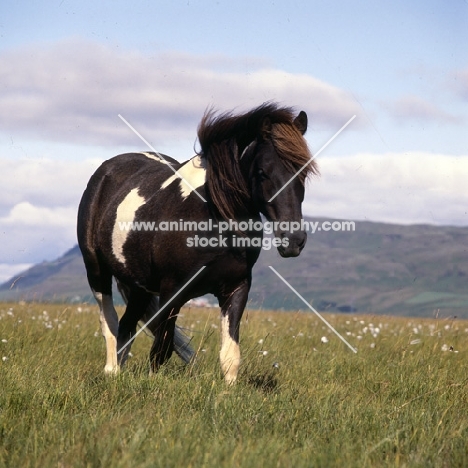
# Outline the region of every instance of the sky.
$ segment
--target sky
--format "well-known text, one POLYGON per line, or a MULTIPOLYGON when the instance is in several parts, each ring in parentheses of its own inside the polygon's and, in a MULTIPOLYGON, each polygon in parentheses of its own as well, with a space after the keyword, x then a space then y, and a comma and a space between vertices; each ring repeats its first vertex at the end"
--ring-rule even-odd
POLYGON ((198 122, 207 107, 242 112, 269 100, 307 112, 310 121, 306 137, 312 152, 316 153, 321 175, 308 181, 303 211, 308 216, 393 223, 468 226, 468 4, 467 0, 394 2, 356 1, 333 2, 303 1, 100 1, 17 1, 2 1, 0 8, 0 283, 33 263, 54 259, 76 244, 76 215, 78 203, 89 178, 101 162, 123 152, 149 150, 117 115, 121 114, 153 147, 182 161, 193 156, 198 122), (356 118, 328 145, 321 149, 354 114, 356 118))

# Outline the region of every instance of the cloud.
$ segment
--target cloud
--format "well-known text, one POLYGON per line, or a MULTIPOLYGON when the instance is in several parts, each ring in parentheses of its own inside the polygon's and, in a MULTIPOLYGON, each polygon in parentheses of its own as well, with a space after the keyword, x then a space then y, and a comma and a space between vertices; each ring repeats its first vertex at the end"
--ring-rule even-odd
POLYGON ((76 207, 72 206, 64 207, 41 207, 29 202, 23 202, 12 207, 6 216, 0 217, 0 262, 9 264, 28 263, 35 263, 45 260, 55 258, 76 244, 76 207))
POLYGON ((29 202, 21 202, 13 207, 7 216, 1 219, 2 223, 5 227, 14 225, 17 226, 37 226, 46 225, 55 229, 70 226, 70 220, 76 217, 76 210, 69 206, 67 207, 41 207, 35 206, 29 202))
MULTIPOLYGON (((319 156, 320 178, 313 178, 308 184, 303 210, 305 215, 354 220, 366 220, 408 224, 418 223, 468 225, 468 194, 465 187, 468 176, 468 156, 454 156, 417 152, 410 153, 360 154, 349 156, 319 156)), ((80 161, 19 161, 14 173, 10 172, 14 166, 11 160, 0 159, 0 181, 6 200, 2 198, 2 211, 0 215, 0 263, 5 265, 28 264, 56 258, 76 244, 76 217, 79 200, 90 177, 99 164, 98 160, 80 161)))
POLYGON ((406 95, 392 103, 384 106, 394 119, 401 122, 411 120, 426 123, 432 122, 439 123, 448 123, 452 124, 461 122, 461 118, 451 114, 443 110, 432 103, 426 101, 420 97, 412 95, 406 95))
POLYGON ((24 158, 20 159, 4 158, 0 157, 0 185, 2 189, 2 196, 0 200, 0 218, 2 218, 16 206, 18 211, 9 213, 10 218, 27 209, 28 204, 32 203, 36 206, 45 207, 65 208, 71 206, 77 206, 91 174, 95 171, 102 161, 97 159, 88 159, 81 161, 73 161, 46 159, 30 159, 24 158))
POLYGON ((355 114, 359 114, 361 108, 347 92, 308 75, 289 73, 275 68, 260 59, 250 58, 235 60, 219 56, 197 56, 173 52, 150 56, 134 51, 120 49, 78 39, 70 39, 62 42, 21 48, 0 52, 0 126, 8 133, 27 135, 46 140, 73 142, 83 144, 116 145, 134 141, 134 136, 116 116, 120 113, 145 135, 150 135, 155 144, 185 138, 195 139, 195 129, 206 107, 212 105, 222 110, 236 109, 245 110, 268 100, 274 100, 306 110, 314 125, 335 129, 355 114))
POLYGON ((468 194, 466 190, 466 180, 468 180, 468 156, 455 156, 418 152, 408 153, 389 153, 381 155, 367 154, 359 154, 347 157, 323 157, 318 160, 321 173, 321 179, 312 179, 309 183, 303 211, 309 215, 354 220, 365 220, 407 224, 426 223, 444 225, 468 225, 468 194))
POLYGON ((18 160, 0 158, 0 183, 3 195, 0 199, 0 263, 12 265, 37 262, 54 259, 76 244, 76 218, 79 201, 90 177, 100 164, 100 160, 68 161, 60 161, 48 159, 31 160, 26 158, 18 160))

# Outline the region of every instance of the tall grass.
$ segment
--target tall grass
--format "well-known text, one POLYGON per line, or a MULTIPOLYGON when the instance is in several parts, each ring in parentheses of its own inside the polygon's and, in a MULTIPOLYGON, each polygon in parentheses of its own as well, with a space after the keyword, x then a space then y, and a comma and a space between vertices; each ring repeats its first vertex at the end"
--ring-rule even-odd
POLYGON ((227 388, 220 374, 218 359, 219 340, 217 309, 185 310, 179 322, 191 330, 198 357, 193 365, 184 367, 175 356, 158 374, 149 377, 147 360, 151 339, 143 334, 136 339, 126 370, 114 377, 103 376, 105 351, 95 307, 40 304, 0 304, 0 466, 31 467, 97 467, 244 466, 248 467, 373 466, 468 466, 467 342, 468 322, 343 315, 326 317, 359 352, 355 355, 313 315, 301 313, 247 312, 241 326, 241 347, 243 358, 238 384, 227 388), (324 335, 330 341, 321 343, 324 335))

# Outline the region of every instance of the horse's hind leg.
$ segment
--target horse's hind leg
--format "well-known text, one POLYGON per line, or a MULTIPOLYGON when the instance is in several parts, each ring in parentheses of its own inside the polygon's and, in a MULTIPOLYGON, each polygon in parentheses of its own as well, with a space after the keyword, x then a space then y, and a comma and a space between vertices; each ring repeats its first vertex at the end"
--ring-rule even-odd
MULTIPOLYGON (((162 334, 159 331, 162 325, 161 318, 158 316, 159 312, 159 296, 154 295, 152 298, 141 320, 144 324, 143 326, 149 330, 155 339, 153 346, 153 357, 161 353, 157 343, 161 342, 168 333, 162 334)), ((195 353, 190 344, 190 338, 176 325, 174 330, 173 339, 173 348, 176 353, 186 364, 191 361, 195 353)), ((167 342, 165 346, 169 345, 167 342)))
POLYGON ((106 374, 114 374, 119 371, 119 367, 117 357, 118 316, 113 304, 112 291, 112 275, 100 263, 94 251, 83 246, 82 251, 89 283, 94 296, 99 306, 101 330, 106 342, 106 364, 104 370, 106 374))
POLYGON ((162 364, 170 358, 174 350, 174 336, 176 320, 180 309, 180 307, 172 307, 168 313, 160 314, 163 316, 157 318, 151 322, 151 330, 154 336, 154 341, 150 353, 150 358, 151 368, 153 372, 156 372, 162 364))
POLYGON ((117 350, 118 320, 118 316, 113 304, 112 294, 105 294, 92 289, 95 298, 99 306, 100 312, 100 318, 101 330, 106 342, 106 364, 104 369, 105 373, 110 374, 118 373, 119 369, 117 358, 117 350))
POLYGON ((126 310, 119 323, 117 345, 118 362, 122 367, 127 359, 136 331, 136 326, 138 322, 142 317, 151 301, 153 299, 153 295, 144 291, 126 289, 120 285, 119 289, 127 303, 126 310))

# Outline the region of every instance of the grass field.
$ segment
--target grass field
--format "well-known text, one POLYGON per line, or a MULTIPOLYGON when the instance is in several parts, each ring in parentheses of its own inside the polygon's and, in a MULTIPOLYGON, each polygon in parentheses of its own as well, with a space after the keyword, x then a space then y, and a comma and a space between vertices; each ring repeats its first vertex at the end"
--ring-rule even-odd
POLYGON ((95 305, 0 304, 0 466, 17 467, 309 467, 365 467, 369 466, 468 467, 468 391, 467 378, 468 322, 346 315, 326 315, 327 320, 359 351, 355 355, 311 313, 246 312, 241 327, 241 348, 243 359, 238 384, 228 388, 223 382, 218 363, 219 334, 218 309, 184 310, 179 322, 192 331, 197 358, 193 365, 184 367, 176 356, 156 375, 149 377, 147 360, 151 339, 142 333, 136 341, 126 370, 114 378, 103 376, 105 350, 95 305))

